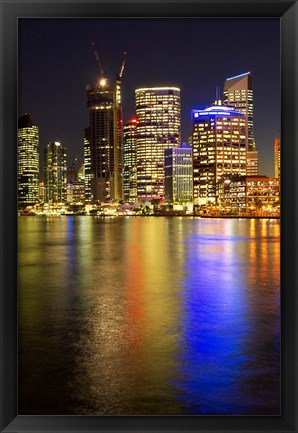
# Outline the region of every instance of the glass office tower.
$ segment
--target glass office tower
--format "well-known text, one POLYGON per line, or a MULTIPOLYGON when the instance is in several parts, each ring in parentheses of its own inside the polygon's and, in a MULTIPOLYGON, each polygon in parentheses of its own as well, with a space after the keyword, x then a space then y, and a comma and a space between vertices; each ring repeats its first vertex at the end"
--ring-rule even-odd
POLYGON ((192 202, 192 148, 184 143, 180 147, 168 149, 165 150, 165 201, 168 203, 175 203, 184 204, 192 202))

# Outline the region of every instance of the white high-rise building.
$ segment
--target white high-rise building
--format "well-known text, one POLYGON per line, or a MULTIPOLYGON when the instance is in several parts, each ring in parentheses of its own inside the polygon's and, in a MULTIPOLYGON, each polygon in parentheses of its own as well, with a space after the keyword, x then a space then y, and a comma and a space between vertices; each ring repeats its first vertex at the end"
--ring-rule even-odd
POLYGON ((254 135, 253 111, 253 81, 251 72, 247 72, 242 74, 227 78, 224 85, 224 104, 232 107, 236 110, 244 114, 246 123, 245 127, 247 158, 247 175, 258 175, 258 152, 256 146, 254 135))
POLYGON ((138 199, 148 201, 155 199, 164 202, 164 150, 180 146, 181 139, 180 94, 180 89, 176 87, 155 87, 153 88, 140 88, 135 91, 136 97, 136 108, 137 124, 136 133, 137 165, 137 191, 138 199))

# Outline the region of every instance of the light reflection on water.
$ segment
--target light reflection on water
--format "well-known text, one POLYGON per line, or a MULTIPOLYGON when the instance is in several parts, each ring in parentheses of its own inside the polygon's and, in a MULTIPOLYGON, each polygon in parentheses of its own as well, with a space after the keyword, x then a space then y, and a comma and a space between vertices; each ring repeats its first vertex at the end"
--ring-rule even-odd
POLYGON ((19 414, 161 415, 178 414, 216 414, 237 415, 256 414, 279 415, 279 294, 280 269, 279 220, 232 220, 185 218, 128 218, 108 219, 81 217, 49 218, 19 217, 19 414))

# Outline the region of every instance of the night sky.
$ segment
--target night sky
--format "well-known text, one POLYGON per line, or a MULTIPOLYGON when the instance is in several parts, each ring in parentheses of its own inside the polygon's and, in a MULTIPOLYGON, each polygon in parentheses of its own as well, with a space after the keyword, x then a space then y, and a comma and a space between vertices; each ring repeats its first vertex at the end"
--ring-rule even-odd
POLYGON ((69 166, 76 156, 83 162, 83 133, 89 122, 88 110, 86 106, 86 84, 94 84, 98 75, 98 69, 91 43, 95 42, 104 68, 109 78, 114 80, 116 72, 120 69, 123 51, 127 51, 127 60, 123 77, 122 96, 124 122, 134 117, 134 90, 139 87, 171 85, 181 88, 182 141, 187 141, 191 133, 191 109, 202 108, 214 103, 217 85, 222 90, 226 78, 249 71, 253 72, 254 98, 254 122, 256 143, 259 151, 259 174, 274 176, 273 141, 280 133, 280 19, 126 19, 19 19, 19 116, 28 111, 40 129, 40 153, 50 141, 59 141, 67 147, 69 166))

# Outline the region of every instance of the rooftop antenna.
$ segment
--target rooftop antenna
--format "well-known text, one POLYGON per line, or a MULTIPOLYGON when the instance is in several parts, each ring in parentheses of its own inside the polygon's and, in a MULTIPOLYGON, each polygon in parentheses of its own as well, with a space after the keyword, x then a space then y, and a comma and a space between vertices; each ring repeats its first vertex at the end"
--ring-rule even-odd
POLYGON ((216 105, 221 105, 220 89, 220 86, 217 85, 216 88, 216 105))
POLYGON ((220 105, 218 103, 220 99, 220 93, 219 86, 216 86, 216 105, 220 105))

